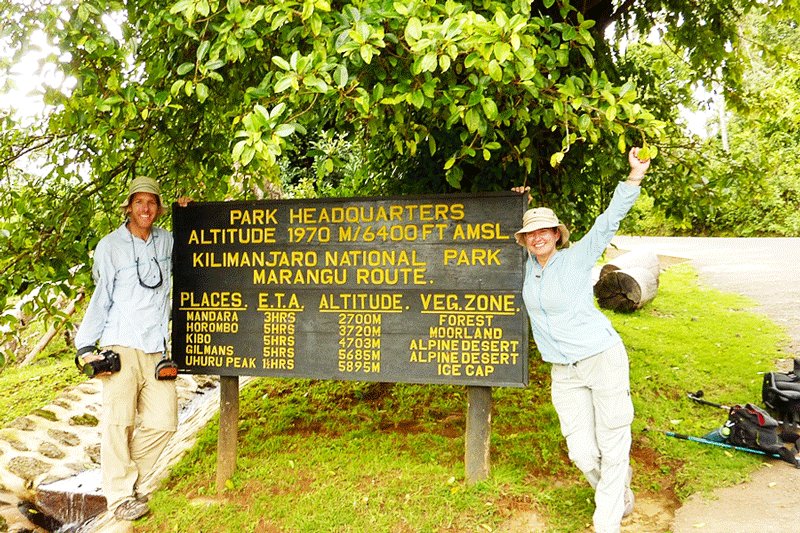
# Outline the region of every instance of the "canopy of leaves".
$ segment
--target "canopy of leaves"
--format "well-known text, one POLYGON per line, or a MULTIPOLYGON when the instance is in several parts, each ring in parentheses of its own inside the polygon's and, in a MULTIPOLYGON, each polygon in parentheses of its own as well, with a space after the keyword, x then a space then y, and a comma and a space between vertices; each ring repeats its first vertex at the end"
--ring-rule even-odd
MULTIPOLYGON (((688 101, 690 83, 713 76, 736 88, 742 77, 738 24, 754 8, 793 13, 794 2, 752 0, 692 2, 686 0, 564 1, 485 0, 481 1, 301 0, 181 0, 165 2, 154 0, 0 0, 5 19, 0 45, 11 53, 0 65, 5 74, 42 34, 55 49, 43 64, 62 72, 69 83, 44 89, 45 114, 33 125, 8 112, 0 114, 0 235, 7 251, 1 259, 0 303, 49 281, 68 293, 88 284, 89 255, 100 237, 121 222, 118 206, 132 176, 144 174, 159 178, 168 199, 183 193, 207 200, 260 196, 272 190, 289 189, 306 194, 379 194, 504 189, 519 184, 531 184, 536 202, 553 205, 579 232, 584 231, 625 169, 624 151, 633 144, 651 143, 669 149, 669 139, 677 133, 675 104, 688 101), (656 30, 678 60, 628 62, 604 37, 612 29, 618 42, 634 42, 656 30)), ((684 198, 688 189, 675 189, 670 198, 684 198)))

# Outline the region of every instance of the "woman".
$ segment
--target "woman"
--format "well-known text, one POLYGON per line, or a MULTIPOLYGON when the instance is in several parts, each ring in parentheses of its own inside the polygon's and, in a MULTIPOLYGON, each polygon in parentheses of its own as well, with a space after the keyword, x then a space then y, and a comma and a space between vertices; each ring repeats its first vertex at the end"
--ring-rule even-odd
MULTIPOLYGON (((640 193, 640 184, 651 162, 638 159, 639 148, 632 148, 627 156, 631 168, 627 181, 618 184, 608 208, 600 215, 584 238, 570 246, 568 230, 550 209, 542 207, 527 210, 523 217, 523 226, 515 235, 517 242, 527 250, 523 295, 535 341, 543 359, 551 364, 552 398, 569 451, 569 456, 595 490, 594 528, 598 533, 619 532, 622 517, 632 513, 634 498, 630 486, 631 471, 629 461, 633 407, 630 396, 628 357, 620 336, 594 304, 592 270, 640 193)), ((527 189, 515 188, 520 193, 527 189)))

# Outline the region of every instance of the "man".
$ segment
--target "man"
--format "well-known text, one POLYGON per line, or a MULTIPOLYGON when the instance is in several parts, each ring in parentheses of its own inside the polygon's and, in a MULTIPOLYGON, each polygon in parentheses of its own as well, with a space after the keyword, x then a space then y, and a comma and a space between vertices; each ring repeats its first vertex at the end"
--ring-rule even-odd
MULTIPOLYGON (((107 349, 119 354, 120 363, 118 372, 101 365, 97 375, 103 382, 101 456, 102 488, 110 511, 120 520, 135 520, 150 512, 144 496, 138 492, 139 485, 152 469, 177 426, 177 398, 175 380, 156 380, 155 368, 166 352, 170 303, 171 257, 174 239, 169 232, 153 224, 165 210, 158 183, 150 177, 138 177, 131 182, 128 195, 121 206, 127 219, 118 229, 105 236, 97 245, 94 256, 93 275, 96 286, 75 339, 77 350, 76 362, 81 367, 89 363, 102 364, 107 349), (141 418, 139 426, 134 428, 137 415, 141 418)), ((189 199, 182 197, 177 201, 184 207, 189 199)))

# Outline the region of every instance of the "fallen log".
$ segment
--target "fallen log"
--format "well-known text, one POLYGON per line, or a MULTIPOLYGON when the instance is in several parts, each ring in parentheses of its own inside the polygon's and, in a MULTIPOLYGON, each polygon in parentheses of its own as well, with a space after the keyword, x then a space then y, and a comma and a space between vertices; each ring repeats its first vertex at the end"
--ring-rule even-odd
POLYGON ((622 312, 631 312, 642 307, 654 299, 657 293, 660 269, 658 256, 654 253, 646 250, 636 250, 616 257, 600 269, 599 277, 594 286, 594 293, 601 308, 622 312))
POLYGON ((658 278, 647 268, 634 267, 622 270, 615 270, 601 277, 594 286, 594 294, 598 301, 598 305, 602 308, 622 312, 631 312, 641 308, 655 298, 658 286, 658 278))
POLYGON ((658 280, 660 269, 659 258, 654 252, 642 249, 638 249, 621 254, 601 267, 600 272, 600 278, 609 273, 615 271, 630 268, 647 268, 658 280))

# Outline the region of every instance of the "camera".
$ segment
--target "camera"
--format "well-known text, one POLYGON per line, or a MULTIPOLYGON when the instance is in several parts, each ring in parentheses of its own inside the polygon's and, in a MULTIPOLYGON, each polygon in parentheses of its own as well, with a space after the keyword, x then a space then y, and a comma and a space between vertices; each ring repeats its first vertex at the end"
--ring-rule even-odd
POLYGON ((89 377, 94 377, 97 375, 108 372, 118 372, 121 367, 119 354, 111 350, 104 350, 98 354, 103 358, 82 364, 81 371, 89 377))

